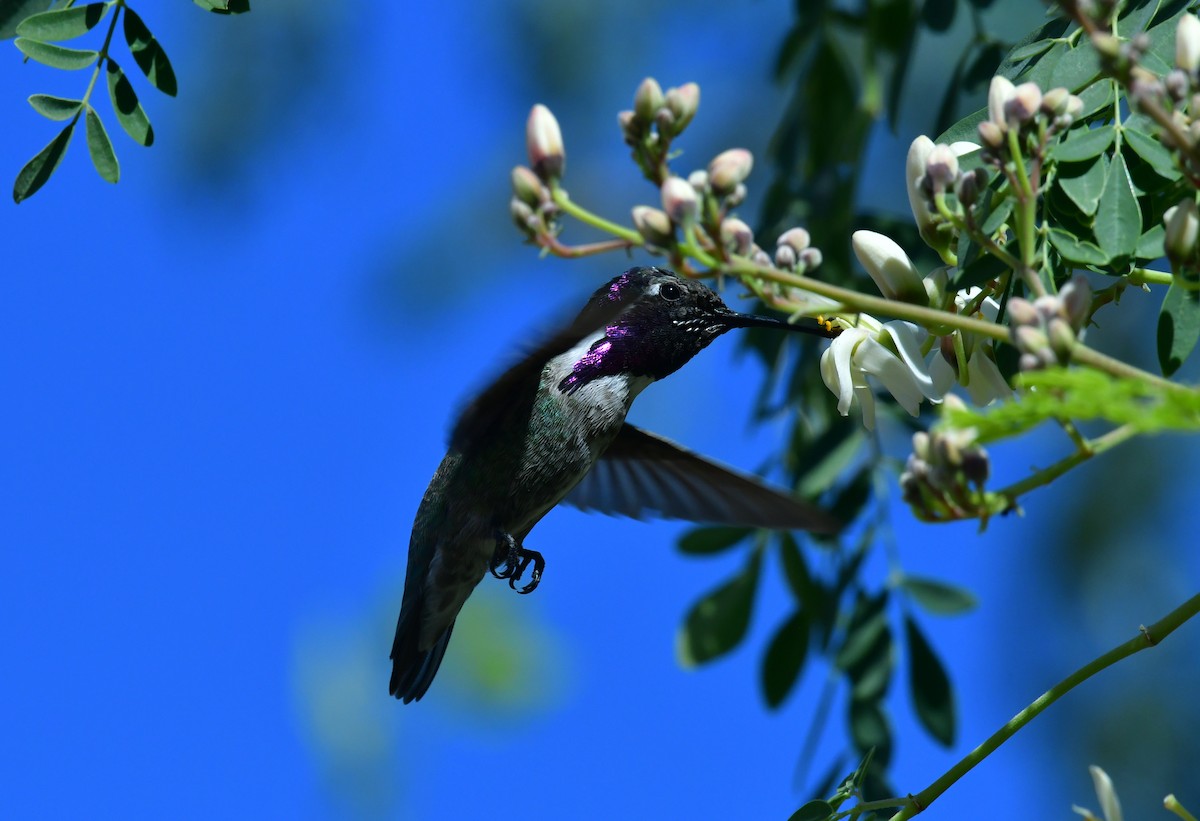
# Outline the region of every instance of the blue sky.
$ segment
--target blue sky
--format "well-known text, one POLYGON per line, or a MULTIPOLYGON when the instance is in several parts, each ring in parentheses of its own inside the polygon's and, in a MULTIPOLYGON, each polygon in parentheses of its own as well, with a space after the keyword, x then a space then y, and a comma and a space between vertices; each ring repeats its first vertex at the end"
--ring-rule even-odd
MULTIPOLYGON (((247 18, 211 18, 187 3, 135 6, 169 51, 181 83, 177 101, 137 84, 159 139, 146 151, 111 127, 124 177, 116 188, 98 180, 78 139, 51 184, 22 206, 1 205, 0 230, 7 251, 0 279, 0 522, 0 639, 7 654, 0 686, 0 814, 39 817, 784 818, 808 796, 794 785, 795 763, 824 675, 816 668, 777 714, 761 705, 756 671, 763 644, 786 614, 786 591, 772 570, 745 647, 707 668, 685 672, 675 658, 676 629, 689 604, 732 572, 742 558, 685 559, 672 546, 683 528, 553 511, 529 538, 550 568, 536 595, 517 598, 500 582, 480 585, 429 697, 407 708, 386 697, 387 663, 411 521, 455 409, 541 324, 627 265, 617 256, 577 263, 538 259, 507 223, 508 170, 523 159, 523 117, 536 100, 559 112, 568 146, 568 187, 614 216, 654 197, 625 165, 614 119, 643 75, 702 84, 703 105, 685 146, 696 166, 731 143, 762 151, 784 96, 763 82, 792 11, 785 1, 621 4, 618 11, 562 11, 559 3, 528 2, 410 7, 348 4, 333 20, 323 4, 259 2, 247 18), (540 32, 570 12, 568 42, 549 45, 540 32)), ((1112 582, 1113 573, 1077 574, 1075 589, 1045 580, 1043 561, 1073 502, 1070 490, 1031 496, 1028 517, 998 521, 980 538, 973 526, 919 527, 896 505, 894 542, 906 569, 975 588, 982 607, 963 619, 921 618, 958 687, 961 727, 954 750, 938 749, 914 727, 900 674, 890 696, 900 741, 895 783, 916 792, 1058 678, 1184 599, 1197 578, 1166 492, 1140 521, 1136 539, 1156 559, 1124 566, 1146 598, 1112 582)), ((632 421, 749 470, 771 450, 777 430, 748 423, 759 368, 728 337, 638 401, 632 421)), ((933 807, 930 819, 1012 815, 1036 799, 1061 818, 1073 802, 1092 805, 1087 753, 1064 741, 1118 709, 1099 697, 1092 711, 1032 728, 933 807)), ((78 93, 88 78, 21 64, 14 48, 0 45, 0 169, 10 177, 55 132, 23 102, 32 92, 78 93)), ((900 154, 913 133, 877 140, 871 198, 902 208, 900 154)), ((999 476, 1017 476, 1063 444, 1050 434, 996 455, 999 476)), ((1161 679, 1195 680, 1165 648, 1135 672, 1161 679)), ((1144 450, 1142 462, 1185 471, 1187 456, 1144 450)), ((834 711, 824 749, 841 742, 841 711, 834 711)), ((1111 699, 1122 695, 1102 679, 1091 686, 1111 699)))

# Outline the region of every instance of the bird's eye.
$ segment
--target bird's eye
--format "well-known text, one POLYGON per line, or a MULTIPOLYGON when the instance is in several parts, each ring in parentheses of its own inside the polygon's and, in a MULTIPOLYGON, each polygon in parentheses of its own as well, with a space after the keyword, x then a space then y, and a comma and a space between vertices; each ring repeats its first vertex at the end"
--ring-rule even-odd
POLYGON ((671 283, 665 283, 660 288, 659 293, 662 298, 671 301, 679 299, 682 295, 682 290, 678 285, 671 283))

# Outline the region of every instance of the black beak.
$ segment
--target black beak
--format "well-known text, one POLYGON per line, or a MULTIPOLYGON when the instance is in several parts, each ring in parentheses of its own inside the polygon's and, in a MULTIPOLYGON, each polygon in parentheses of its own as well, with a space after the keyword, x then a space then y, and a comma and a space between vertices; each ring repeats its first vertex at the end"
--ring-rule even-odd
POLYGON ((774 318, 731 312, 729 314, 720 316, 717 321, 724 325, 722 331, 735 328, 749 328, 760 327, 795 332, 805 333, 831 339, 839 334, 840 330, 832 328, 829 324, 806 318, 794 323, 774 318))

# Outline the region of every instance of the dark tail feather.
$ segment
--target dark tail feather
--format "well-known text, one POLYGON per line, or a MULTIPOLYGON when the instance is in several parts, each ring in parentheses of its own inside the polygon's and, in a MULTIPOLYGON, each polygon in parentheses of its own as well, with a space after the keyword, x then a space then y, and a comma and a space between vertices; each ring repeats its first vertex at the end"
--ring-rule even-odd
POLYGON ((418 650, 420 632, 419 607, 402 608, 391 654, 393 665, 389 686, 389 693, 406 704, 421 699, 427 691, 441 664, 454 627, 453 621, 428 651, 418 650))

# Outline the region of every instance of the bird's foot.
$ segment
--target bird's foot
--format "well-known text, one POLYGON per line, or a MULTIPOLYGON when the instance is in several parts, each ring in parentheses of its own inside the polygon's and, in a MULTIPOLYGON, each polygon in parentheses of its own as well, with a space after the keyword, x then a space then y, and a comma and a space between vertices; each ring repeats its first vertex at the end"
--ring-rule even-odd
POLYGON ((508 579, 511 588, 521 594, 531 593, 538 586, 545 567, 545 560, 539 552, 528 550, 518 543, 512 535, 498 530, 497 539, 497 546, 489 566, 489 570, 495 578, 508 579), (529 583, 519 588, 517 583, 532 562, 533 568, 529 583))

